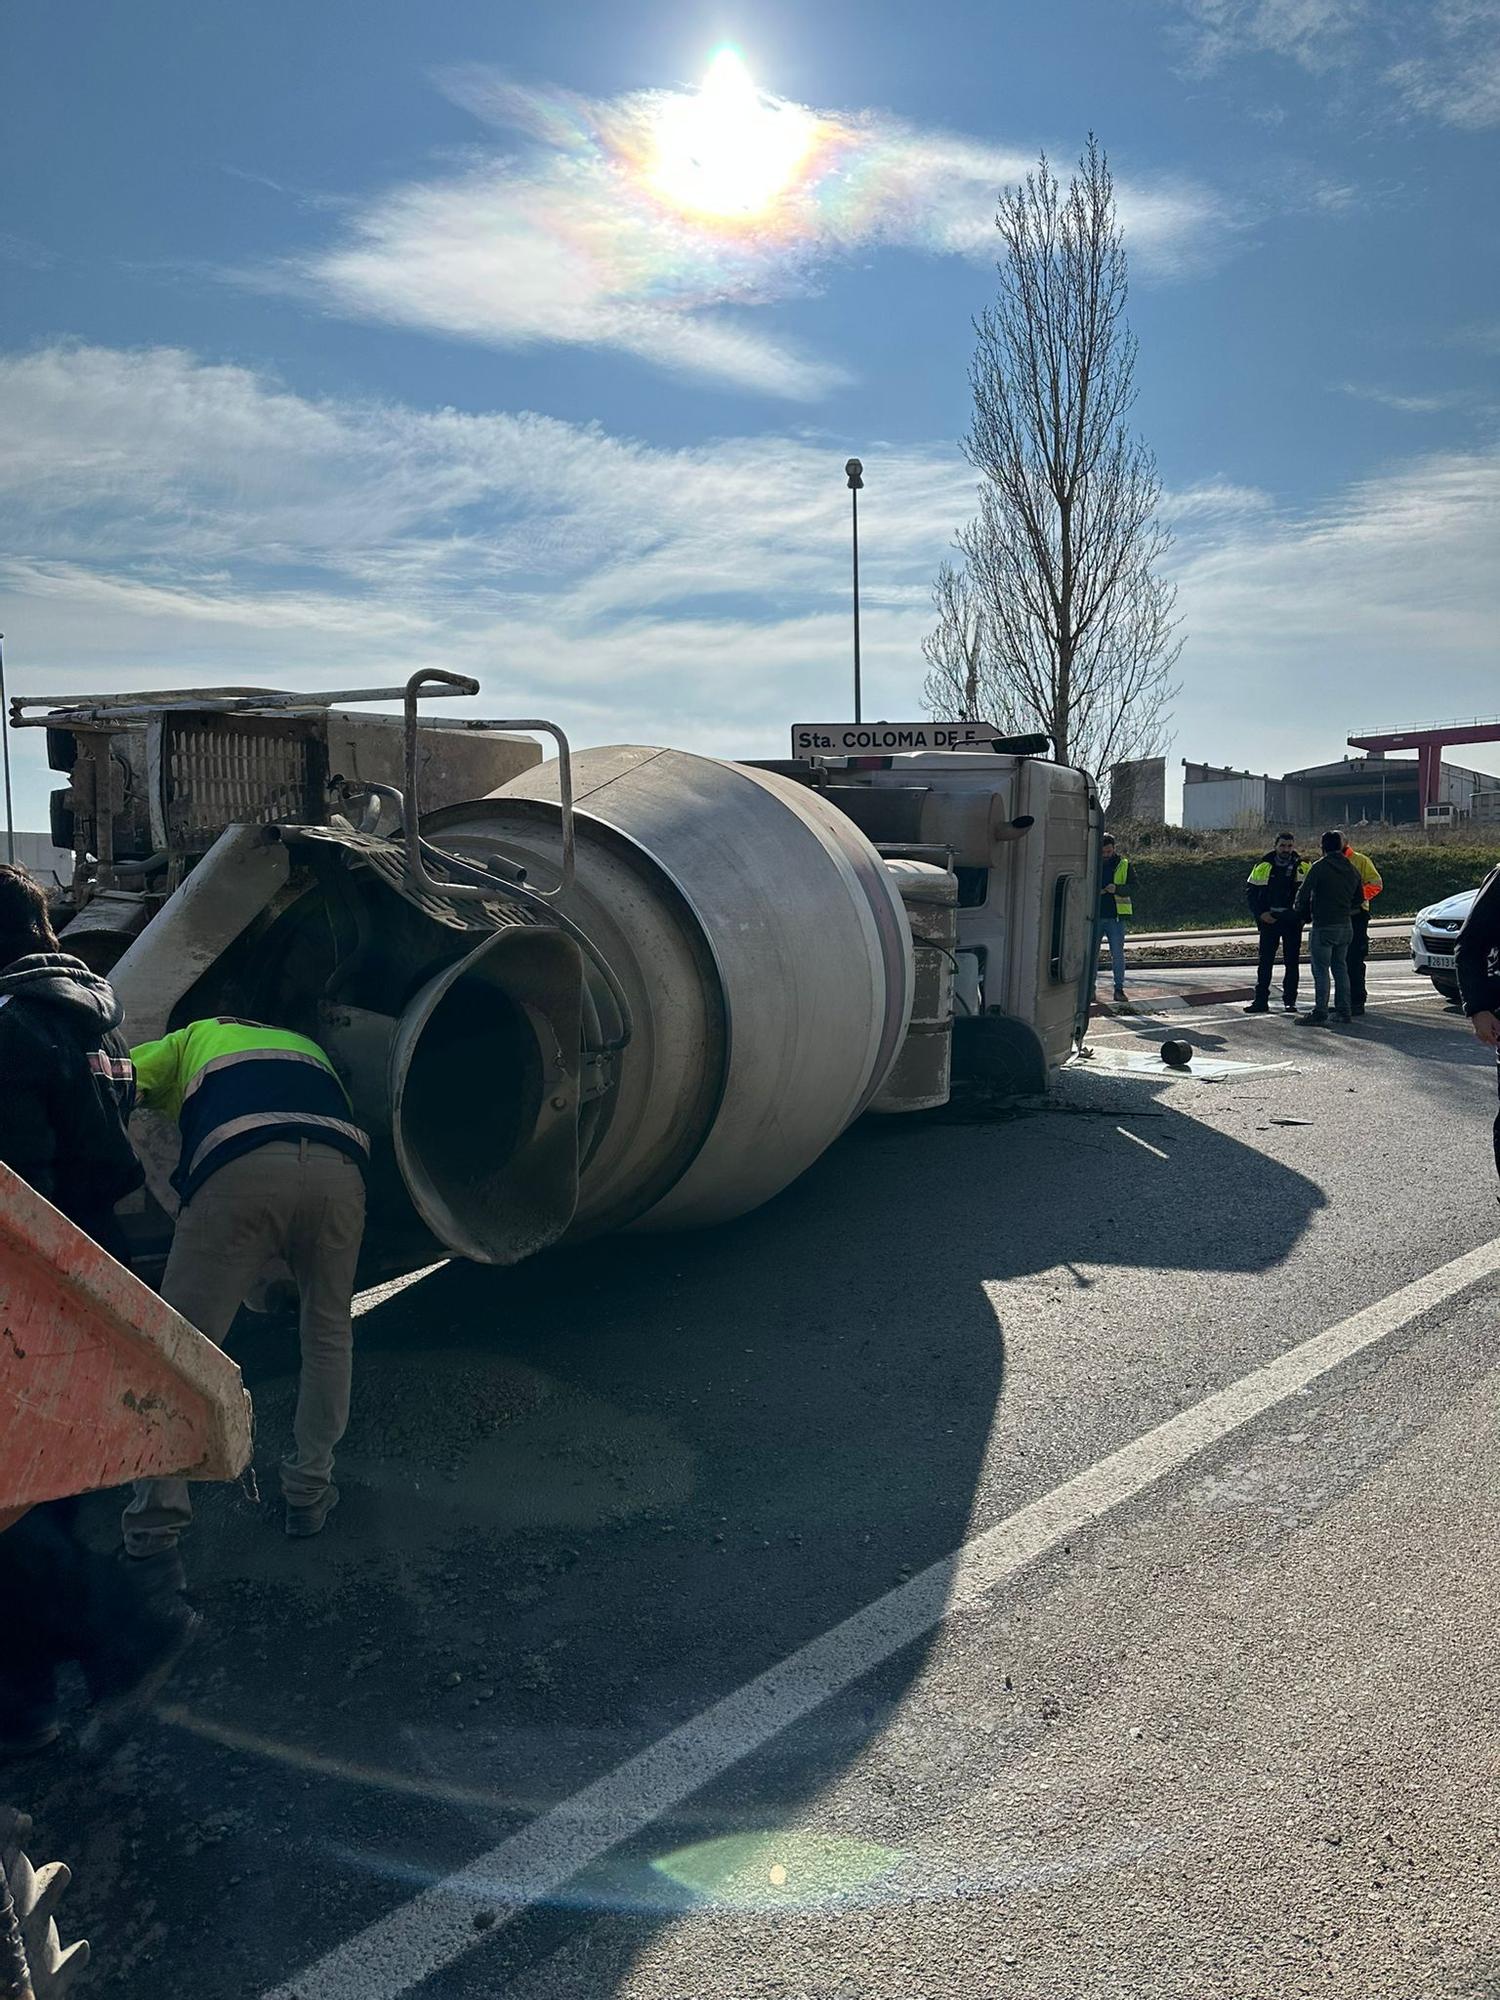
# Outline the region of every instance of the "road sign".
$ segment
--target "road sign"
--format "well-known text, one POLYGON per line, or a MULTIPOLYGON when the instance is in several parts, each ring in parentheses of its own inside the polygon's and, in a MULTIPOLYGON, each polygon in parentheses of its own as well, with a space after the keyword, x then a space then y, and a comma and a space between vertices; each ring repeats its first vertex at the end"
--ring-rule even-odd
POLYGON ((967 749, 988 750, 1001 732, 996 725, 983 722, 925 721, 914 723, 813 723, 792 725, 792 756, 880 754, 967 749))

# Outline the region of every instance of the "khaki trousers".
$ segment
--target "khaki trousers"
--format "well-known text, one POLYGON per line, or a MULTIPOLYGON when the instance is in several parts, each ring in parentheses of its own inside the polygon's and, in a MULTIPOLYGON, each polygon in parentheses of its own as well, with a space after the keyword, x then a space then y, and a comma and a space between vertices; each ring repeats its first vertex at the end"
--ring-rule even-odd
MULTIPOLYGON (((163 1298, 216 1344, 223 1346, 237 1311, 267 1263, 278 1256, 289 1266, 299 1292, 301 1364, 294 1424, 295 1450, 282 1459, 281 1482, 288 1503, 303 1506, 320 1499, 330 1485, 334 1450, 347 1425, 352 1371, 351 1299, 364 1224, 365 1194, 361 1169, 343 1153, 315 1140, 270 1142, 223 1165, 203 1184, 180 1214, 161 1288, 163 1298)), ((127 1548, 135 1556, 171 1548, 192 1517, 187 1481, 176 1479, 139 1480, 121 1521, 127 1548)))

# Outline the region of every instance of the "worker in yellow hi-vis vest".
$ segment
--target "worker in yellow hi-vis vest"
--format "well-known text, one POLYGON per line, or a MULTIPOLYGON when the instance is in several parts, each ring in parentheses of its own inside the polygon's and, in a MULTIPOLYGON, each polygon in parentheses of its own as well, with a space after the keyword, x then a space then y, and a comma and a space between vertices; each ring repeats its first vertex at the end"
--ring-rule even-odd
MULTIPOLYGON (((281 1462, 286 1533, 297 1538, 317 1535, 339 1496, 332 1479, 334 1453, 347 1425, 352 1373, 351 1298, 365 1222, 364 1170, 371 1142, 354 1120, 343 1085, 323 1049, 299 1033, 233 1017, 208 1017, 131 1050, 139 1099, 149 1110, 177 1119, 182 1155, 173 1181, 182 1203, 160 1294, 213 1342, 223 1345, 241 1302, 272 1258, 289 1266, 300 1303, 301 1370, 293 1424, 294 1448, 281 1462)), ((181 1479, 139 1479, 122 1523, 127 1555, 138 1560, 171 1555, 192 1514, 187 1482, 181 1479)))
MULTIPOLYGON (((1130 864, 1128 858, 1118 853, 1113 836, 1105 832, 1101 842, 1100 891, 1098 926, 1101 937, 1109 949, 1115 1000, 1126 999, 1124 933, 1125 921, 1134 914, 1130 886, 1130 864)), ((1095 986, 1098 978, 1098 959, 1096 954, 1095 969, 1095 986)))

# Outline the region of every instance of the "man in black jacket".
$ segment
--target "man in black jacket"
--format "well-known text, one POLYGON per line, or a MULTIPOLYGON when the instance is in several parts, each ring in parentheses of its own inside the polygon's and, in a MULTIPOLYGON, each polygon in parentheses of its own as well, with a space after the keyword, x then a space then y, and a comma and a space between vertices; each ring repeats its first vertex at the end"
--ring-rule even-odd
MULTIPOLYGON (((1497 1052, 1497 1085, 1500 1081, 1500 881, 1499 866, 1487 876, 1458 935, 1455 948, 1455 967, 1460 987, 1461 1002, 1479 1040, 1497 1052)), ((1500 1112, 1494 1126, 1495 1161, 1500 1174, 1500 1112)))
POLYGON ((1247 878, 1247 901, 1258 930, 1258 959, 1255 996, 1246 1013, 1268 1013, 1270 984, 1279 949, 1284 956, 1283 1005, 1286 1011, 1295 1013, 1300 963, 1301 926, 1294 909, 1298 888, 1307 870, 1298 853, 1291 833, 1280 833, 1273 848, 1253 866, 1247 878))
POLYGON ((1353 936, 1353 915, 1363 904, 1363 882, 1356 868, 1345 856, 1343 834, 1330 829, 1321 836, 1321 858, 1311 866, 1298 891, 1294 907, 1299 920, 1309 925, 1309 957, 1314 980, 1315 1004, 1312 1013, 1298 1018, 1298 1027, 1327 1025, 1331 975, 1336 1018, 1345 1024, 1353 1020, 1346 952, 1353 936))
MULTIPOLYGON (((110 985, 57 946, 41 888, 19 867, 0 865, 0 1159, 111 1254, 124 1252, 114 1204, 144 1178, 126 1132, 134 1097, 133 1068, 120 1026, 121 1010, 110 985)), ((56 1674, 64 1660, 78 1661, 97 1711, 106 1712, 149 1694, 171 1668, 198 1622, 180 1596, 181 1566, 118 1561, 91 1551, 76 1532, 77 1501, 68 1498, 34 1507, 0 1537, 0 1756, 26 1754, 47 1747, 59 1734, 56 1674)))
POLYGON ((119 1027, 123 1012, 110 986, 78 959, 59 951, 40 888, 18 869, 0 865, 0 1158, 73 1222, 117 1257, 124 1250, 114 1205, 143 1182, 143 1173, 126 1132, 136 1093, 129 1046, 119 1027))

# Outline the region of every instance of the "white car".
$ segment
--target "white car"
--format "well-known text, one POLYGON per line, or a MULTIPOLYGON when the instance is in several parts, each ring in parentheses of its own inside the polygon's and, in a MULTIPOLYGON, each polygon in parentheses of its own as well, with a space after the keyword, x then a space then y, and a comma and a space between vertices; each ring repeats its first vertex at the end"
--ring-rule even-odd
POLYGON ((1454 948, 1457 934, 1478 894, 1475 888, 1422 908, 1415 918, 1410 940, 1414 969, 1430 978, 1436 989, 1447 999, 1456 1001, 1460 994, 1455 968, 1454 948))

